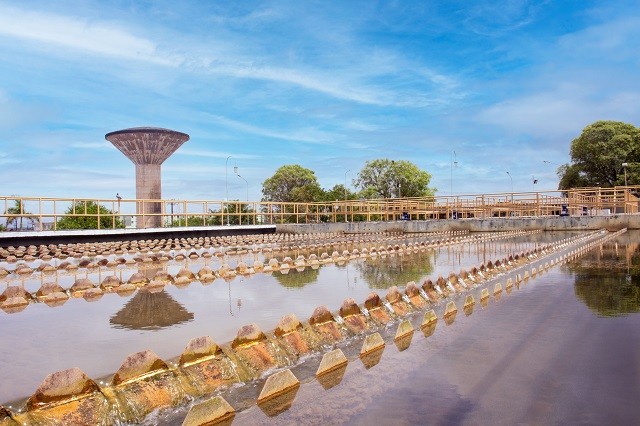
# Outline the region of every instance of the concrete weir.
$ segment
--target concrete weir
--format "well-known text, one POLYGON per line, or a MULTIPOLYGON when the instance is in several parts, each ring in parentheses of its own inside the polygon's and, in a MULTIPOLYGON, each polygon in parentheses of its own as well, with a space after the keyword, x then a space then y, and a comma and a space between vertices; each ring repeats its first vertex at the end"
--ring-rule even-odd
MULTIPOLYGON (((106 294, 115 293, 126 296, 139 290, 157 292, 167 285, 186 286, 195 281, 207 283, 219 278, 227 280, 259 273, 288 272, 292 267, 301 272, 306 268, 317 269, 320 265, 334 263, 341 264, 358 259, 367 259, 395 255, 410 256, 433 249, 458 244, 484 242, 534 234, 540 231, 513 231, 500 233, 484 233, 473 235, 466 233, 447 233, 427 234, 431 240, 399 245, 395 235, 360 235, 353 243, 358 247, 338 253, 335 249, 330 257, 328 251, 346 237, 329 234, 309 241, 310 235, 262 235, 171 240, 135 241, 115 243, 104 243, 18 247, 0 248, 0 260, 10 267, 0 266, 0 278, 12 281, 39 278, 43 285, 34 292, 28 292, 23 286, 11 285, 0 295, 0 308, 8 313, 20 312, 32 304, 42 302, 50 306, 62 306, 71 298, 82 298, 88 301, 97 301, 106 294), (265 259, 276 254, 283 256, 282 261, 272 256, 267 263, 257 259, 251 266, 241 261, 233 269, 224 261, 216 271, 207 264, 209 258, 261 253, 265 259), (60 273, 74 276, 73 284, 67 288, 49 280, 60 273), (120 267, 132 267, 137 266, 137 271, 124 281, 117 275, 120 267), (195 273, 188 268, 190 262, 203 258, 205 264, 195 273), (174 275, 167 272, 167 265, 170 261, 178 263, 182 268, 174 275), (100 282, 93 282, 85 272, 97 272, 103 277, 100 282), (326 249, 319 257, 312 251, 326 249), (370 247, 385 241, 393 244, 370 247), (294 262, 288 253, 298 253, 294 262), (329 242, 336 237, 339 242, 329 242), (307 258, 301 252, 309 253, 307 258)), ((425 308, 426 304, 467 288, 467 281, 472 279, 467 271, 460 271, 460 277, 452 272, 447 278, 439 277, 434 284, 430 281, 420 286, 412 282, 408 283, 403 294, 396 287, 390 288, 383 300, 375 291, 370 294, 361 313, 353 309, 354 302, 345 303, 341 316, 351 328, 365 330, 361 316, 370 314, 377 322, 386 324, 398 315, 403 316, 414 310, 425 308)), ((496 260, 495 265, 491 262, 470 273, 482 276, 488 269, 501 266, 501 260, 496 260)), ((296 334, 305 333, 303 328, 287 338, 291 345, 296 345, 296 334)), ((514 259, 502 259, 503 264, 514 259)), ((302 354, 307 349, 301 346, 302 354)), ((330 332, 328 324, 325 331, 330 332)))
MULTIPOLYGON (((352 299, 346 299, 336 313, 323 306, 316 308, 307 322, 302 322, 294 315, 285 315, 274 330, 265 332, 256 323, 241 327, 232 343, 218 345, 209 335, 191 339, 176 362, 163 361, 150 349, 129 355, 107 383, 99 384, 76 367, 48 375, 28 400, 22 413, 0 406, 0 426, 18 424, 113 424, 141 422, 152 412, 185 406, 196 400, 183 423, 187 425, 230 424, 235 414, 235 408, 220 396, 212 397, 215 393, 235 383, 256 383, 268 375, 256 403, 267 416, 274 416, 291 407, 301 381, 289 368, 297 364, 304 355, 325 352, 314 376, 326 390, 340 382, 350 360, 335 345, 346 340, 363 343, 357 357, 367 369, 375 367, 384 353, 387 324, 398 324, 390 338, 401 352, 409 346, 416 321, 427 338, 432 334, 438 320, 434 308, 443 313, 441 317, 448 325, 454 321, 457 312, 456 301, 464 301, 465 313, 469 316, 479 292, 481 303, 487 302, 490 290, 496 299, 502 291, 501 280, 507 279, 507 290, 520 281, 520 275, 536 269, 540 272, 530 278, 539 278, 543 270, 559 258, 565 259, 565 253, 577 256, 626 230, 615 232, 598 231, 580 234, 529 252, 490 262, 480 267, 418 286, 409 282, 403 291, 396 287, 390 288, 383 299, 372 294, 361 305, 352 299)), ((314 357, 306 357, 307 362, 316 362, 314 357)))

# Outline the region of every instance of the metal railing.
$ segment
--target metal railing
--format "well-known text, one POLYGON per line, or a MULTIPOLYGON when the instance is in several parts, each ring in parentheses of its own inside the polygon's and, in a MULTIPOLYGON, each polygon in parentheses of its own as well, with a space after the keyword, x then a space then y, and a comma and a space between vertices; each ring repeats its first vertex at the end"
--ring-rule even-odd
POLYGON ((609 188, 579 188, 570 190, 511 193, 479 194, 417 198, 338 200, 330 202, 299 203, 184 200, 99 199, 0 196, 0 226, 8 230, 98 229, 232 225, 254 225, 259 224, 379 221, 462 218, 519 217, 532 217, 562 215, 594 215, 638 212, 640 185, 609 188))

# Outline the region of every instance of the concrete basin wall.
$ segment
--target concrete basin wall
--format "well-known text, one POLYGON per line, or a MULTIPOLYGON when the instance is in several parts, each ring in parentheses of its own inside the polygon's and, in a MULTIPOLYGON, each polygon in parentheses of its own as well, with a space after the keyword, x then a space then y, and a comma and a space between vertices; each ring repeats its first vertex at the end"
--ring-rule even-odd
POLYGON ((458 231, 479 232, 527 230, 589 230, 606 229, 616 231, 624 228, 631 229, 640 229, 640 214, 620 214, 603 216, 578 216, 562 217, 556 216, 529 218, 505 218, 405 221, 383 222, 359 222, 337 223, 221 226, 136 229, 21 232, 0 232, 0 247, 23 245, 53 244, 87 242, 126 241, 145 239, 158 239, 217 236, 280 233, 365 233, 388 232, 435 232, 458 231))
POLYGON ((94 242, 109 242, 142 240, 149 239, 190 238, 221 236, 267 234, 276 233, 276 225, 233 225, 231 226, 215 226, 181 227, 137 229, 78 230, 41 231, 19 232, 0 232, 0 247, 15 246, 21 245, 26 246, 31 245, 94 242))
POLYGON ((640 229, 640 214, 621 214, 617 215, 595 216, 576 216, 562 217, 558 216, 527 218, 501 218, 473 219, 376 222, 325 223, 313 224, 276 224, 276 233, 305 233, 328 232, 360 233, 383 232, 431 232, 454 231, 484 232, 497 231, 530 230, 593 230, 600 229, 617 230, 625 228, 630 229, 640 229))

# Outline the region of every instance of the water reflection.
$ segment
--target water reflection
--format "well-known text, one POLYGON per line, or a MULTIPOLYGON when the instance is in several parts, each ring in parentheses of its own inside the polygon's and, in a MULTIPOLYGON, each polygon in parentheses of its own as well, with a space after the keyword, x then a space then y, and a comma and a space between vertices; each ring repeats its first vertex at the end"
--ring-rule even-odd
POLYGON ((336 386, 341 382, 343 378, 347 368, 347 362, 337 368, 321 375, 317 376, 317 379, 324 389, 327 390, 336 386))
POLYGON ((411 344, 414 332, 412 332, 407 335, 400 338, 394 340, 394 342, 399 351, 401 352, 407 349, 408 349, 411 344))
POLYGON ((380 348, 365 354, 361 354, 359 357, 362 363, 367 370, 377 365, 380 361, 384 352, 385 347, 384 346, 380 348))
POLYGON ((431 336, 435 331, 437 323, 435 322, 421 327, 421 329, 423 333, 425 338, 427 338, 431 336))
POLYGON ((273 417, 277 416, 290 408, 293 403, 300 387, 298 383, 298 385, 288 390, 281 394, 269 399, 265 401, 258 402, 258 407, 269 417, 273 417))
POLYGON ((465 315, 465 316, 469 316, 473 314, 474 308, 474 304, 468 304, 470 305, 466 305, 463 307, 463 311, 465 315))
POLYGON ((194 314, 188 311, 178 302, 163 290, 153 293, 142 288, 134 297, 125 304, 123 308, 110 318, 109 322, 115 328, 135 330, 157 330, 192 321, 194 318, 194 314))
POLYGON ((362 277, 371 289, 387 289, 395 285, 403 285, 411 281, 419 282, 422 277, 429 274, 433 271, 433 266, 431 255, 427 253, 421 253, 410 255, 397 255, 393 256, 370 258, 355 263, 355 267, 360 273, 362 277))
POLYGON ((575 276, 574 290, 578 299, 585 303, 590 310, 601 316, 617 316, 640 312, 640 243, 640 232, 636 231, 621 236, 614 241, 602 246, 599 250, 594 250, 576 262, 569 264, 568 268, 575 276))
POLYGON ((454 312, 448 315, 445 315, 443 319, 444 319, 445 324, 448 326, 452 325, 455 321, 457 315, 457 311, 454 312))
POLYGON ((294 269, 286 270, 286 273, 278 272, 274 272, 273 275, 276 279, 283 287, 300 289, 308 284, 316 282, 319 274, 319 269, 307 268, 301 271, 294 269))

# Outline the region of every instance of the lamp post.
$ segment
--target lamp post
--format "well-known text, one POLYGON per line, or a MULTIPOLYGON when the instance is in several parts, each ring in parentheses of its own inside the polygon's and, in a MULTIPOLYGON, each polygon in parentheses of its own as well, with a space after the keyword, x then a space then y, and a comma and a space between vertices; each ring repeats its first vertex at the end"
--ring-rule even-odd
MULTIPOLYGON (((227 203, 229 199, 228 190, 228 160, 233 156, 228 156, 225 163, 225 181, 226 195, 225 204, 227 203)), ((227 215, 227 225, 229 225, 229 215, 227 215)), ((224 212, 224 207, 223 210, 224 212)))
POLYGON ((346 171, 344 175, 344 195, 345 201, 347 198, 347 175, 350 171, 350 169, 346 171))
MULTIPOLYGON (((173 227, 174 219, 174 205, 175 205, 178 203, 172 200, 169 204, 170 204, 171 214, 171 224, 173 227)), ((180 222, 179 225, 177 226, 180 226, 180 222)))
POLYGON ((455 165, 457 168, 457 161, 456 154, 455 150, 453 150, 451 155, 451 159, 450 178, 450 195, 453 196, 453 169, 455 165))
MULTIPOLYGON (((510 177, 511 185, 511 202, 513 205, 514 200, 513 187, 513 180, 511 175, 509 171, 506 171, 507 175, 510 177)), ((513 212, 511 212, 512 217, 513 216, 513 212)), ((513 208, 513 207, 514 206, 510 207, 513 208)))
POLYGON ((627 168, 629 164, 626 162, 621 164, 624 170, 624 176, 625 188, 627 185, 627 168))
POLYGON ((345 223, 348 222, 347 209, 347 175, 350 171, 350 169, 349 169, 345 172, 344 177, 344 190, 345 210, 345 223))
POLYGON ((116 195, 116 196, 118 208, 118 214, 120 214, 121 204, 121 200, 122 198, 118 192, 116 195))
POLYGON ((247 193, 246 200, 248 204, 249 198, 249 186, 247 180, 238 173, 238 168, 236 165, 234 168, 234 173, 240 178, 245 181, 246 187, 246 191, 247 193))

